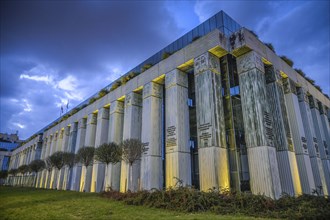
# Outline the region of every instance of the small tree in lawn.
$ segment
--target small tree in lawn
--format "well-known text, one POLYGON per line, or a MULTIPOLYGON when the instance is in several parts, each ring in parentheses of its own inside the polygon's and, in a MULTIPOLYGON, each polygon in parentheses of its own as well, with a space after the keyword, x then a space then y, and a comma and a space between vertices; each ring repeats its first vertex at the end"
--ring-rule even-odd
MULTIPOLYGON (((8 172, 8 174, 13 175, 11 176, 16 177, 17 173, 18 173, 18 169, 10 169, 8 172)), ((11 183, 14 184, 14 182, 11 183)), ((14 180, 13 179, 13 181, 14 181, 14 180)))
POLYGON ((66 179, 67 181, 66 186, 69 186, 68 180, 70 180, 71 170, 71 169, 74 165, 76 161, 75 160, 76 155, 74 153, 68 152, 64 152, 63 155, 63 159, 64 165, 68 167, 68 170, 66 179))
POLYGON ((144 145, 142 144, 140 140, 136 139, 126 139, 121 143, 122 153, 122 159, 129 164, 130 174, 130 186, 132 186, 133 180, 132 169, 133 163, 141 158, 142 153, 146 151, 146 149, 144 145))
MULTIPOLYGON (((29 172, 29 166, 27 165, 20 165, 22 166, 18 167, 18 172, 22 174, 24 177, 25 174, 29 172)), ((23 183, 24 182, 21 182, 21 186, 23 183)))
MULTIPOLYGON (((53 153, 50 157, 51 162, 53 165, 53 167, 57 168, 58 171, 60 171, 64 165, 63 156, 63 152, 61 151, 60 151, 53 153)), ((52 185, 54 189, 54 181, 56 183, 57 183, 57 179, 55 178, 58 178, 56 172, 54 172, 54 177, 52 185)), ((57 187, 57 186, 55 187, 56 189, 57 187)), ((57 170, 53 170, 55 171, 57 170)))
POLYGON ((36 173, 34 180, 34 184, 36 182, 36 178, 39 172, 45 168, 45 162, 42 160, 37 159, 37 160, 32 161, 29 165, 29 170, 36 173))
POLYGON ((54 165, 51 160, 50 156, 48 157, 44 160, 45 164, 45 168, 48 172, 47 177, 46 175, 46 180, 45 180, 46 182, 46 186, 48 186, 48 182, 50 181, 50 174, 54 166, 54 165))
MULTIPOLYGON (((105 172, 107 175, 108 171, 108 166, 111 162, 111 164, 115 164, 121 161, 122 154, 122 150, 120 146, 117 144, 113 142, 109 143, 105 143, 101 145, 97 148, 95 150, 95 159, 98 160, 98 161, 106 164, 106 168, 105 172)), ((110 186, 105 186, 106 188, 110 186)))
MULTIPOLYGON (((84 167, 86 172, 88 166, 92 165, 93 163, 94 156, 94 152, 95 148, 91 146, 85 146, 81 148, 80 148, 77 153, 77 162, 80 162, 84 167)), ((85 177, 85 181, 86 183, 87 174, 85 177)), ((85 186, 82 187, 85 188, 85 186)))

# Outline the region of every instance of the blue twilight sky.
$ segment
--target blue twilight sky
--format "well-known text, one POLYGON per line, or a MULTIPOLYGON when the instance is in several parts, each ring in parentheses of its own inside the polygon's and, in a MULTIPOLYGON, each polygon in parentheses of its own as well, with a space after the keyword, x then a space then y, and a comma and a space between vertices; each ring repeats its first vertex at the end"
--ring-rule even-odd
POLYGON ((1 59, 0 104, 0 132, 19 132, 19 136, 24 140, 60 116, 60 110, 69 101, 69 110, 137 65, 217 12, 223 10, 241 25, 254 30, 262 41, 272 43, 278 55, 286 55, 294 61, 294 67, 303 69, 328 95, 330 90, 329 57, 330 50, 329 41, 329 1, 164 1, 10 1, 1 1, 1 12, 0 55, 1 59))

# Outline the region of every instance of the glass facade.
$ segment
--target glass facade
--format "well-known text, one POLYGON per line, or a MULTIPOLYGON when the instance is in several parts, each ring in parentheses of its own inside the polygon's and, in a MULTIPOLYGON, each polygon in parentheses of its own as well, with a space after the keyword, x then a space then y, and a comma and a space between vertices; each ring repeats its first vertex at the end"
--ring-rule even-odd
POLYGON ((229 157, 230 175, 231 189, 239 191, 247 191, 250 189, 249 184, 249 177, 247 153, 244 135, 244 129, 240 93, 238 76, 235 57, 231 55, 226 55, 220 59, 220 65, 222 81, 222 87, 221 91, 223 98, 223 102, 225 118, 226 137, 226 141, 229 157))

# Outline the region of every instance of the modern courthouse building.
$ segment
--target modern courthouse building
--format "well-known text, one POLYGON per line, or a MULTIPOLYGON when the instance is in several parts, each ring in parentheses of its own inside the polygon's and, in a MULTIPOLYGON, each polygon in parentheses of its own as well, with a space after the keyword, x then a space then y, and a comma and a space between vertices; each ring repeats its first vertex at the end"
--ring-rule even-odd
MULTIPOLYGON (((293 69, 255 36, 252 32, 242 27, 226 14, 221 11, 163 49, 102 90, 106 95, 96 94, 31 137, 28 141, 12 152, 9 169, 16 168, 23 164, 28 164, 35 159, 44 159, 58 151, 77 152, 82 146, 93 146, 97 148, 101 143, 114 142, 118 143, 129 138, 140 139, 147 149, 143 154, 140 161, 134 163, 131 170, 125 162, 107 166, 96 161, 86 169, 80 164, 56 170, 38 172, 36 180, 35 187, 64 189, 97 192, 109 187, 123 192, 127 190, 146 190, 176 187, 179 182, 186 186, 193 186, 203 191, 213 189, 237 191, 250 191, 255 194, 262 194, 274 198, 278 198, 285 193, 293 196, 303 194, 318 194, 327 196, 330 192, 330 168, 329 157, 330 135, 329 121, 330 111, 330 100, 307 80, 293 69), (130 176, 132 171, 132 183, 128 185, 130 176)), ((15 185, 15 177, 9 175, 7 182, 15 185)))

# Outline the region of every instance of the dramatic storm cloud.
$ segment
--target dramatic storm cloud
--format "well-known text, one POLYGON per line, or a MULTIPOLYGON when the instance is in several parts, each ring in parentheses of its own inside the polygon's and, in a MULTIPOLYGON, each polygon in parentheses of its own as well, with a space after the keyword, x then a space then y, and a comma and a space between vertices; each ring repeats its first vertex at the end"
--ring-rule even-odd
POLYGON ((21 138, 25 139, 59 117, 62 105, 65 111, 69 101, 69 110, 119 77, 153 54, 217 12, 223 10, 243 26, 255 31, 263 42, 272 42, 278 55, 286 55, 295 61, 295 68, 301 68, 319 84, 325 93, 329 94, 329 2, 302 2, 232 1, 199 1, 195 2, 155 1, 136 2, 132 1, 68 1, 1 1, 1 31, 0 54, 1 58, 0 117, 0 132, 14 132, 18 130, 21 138))

